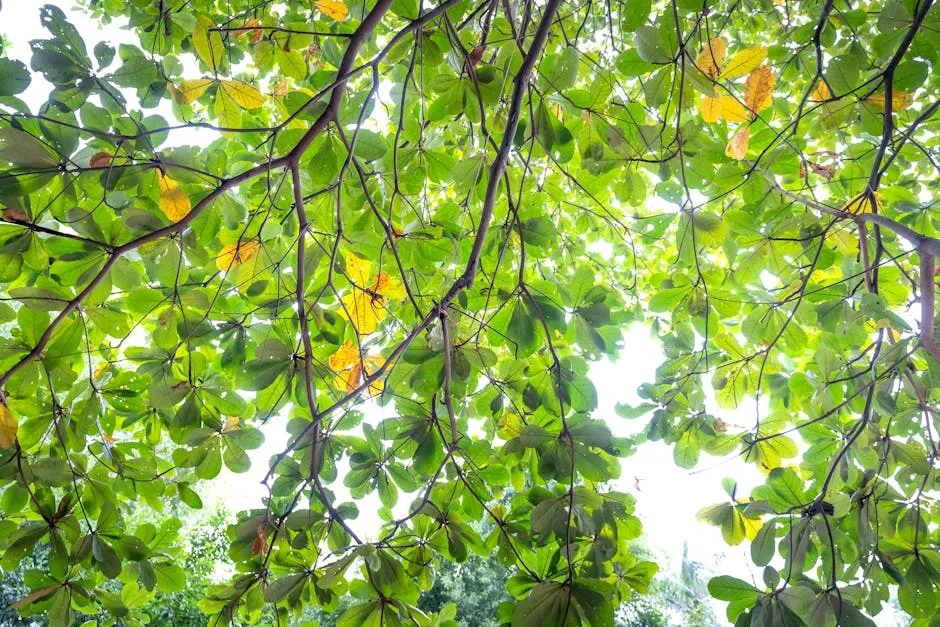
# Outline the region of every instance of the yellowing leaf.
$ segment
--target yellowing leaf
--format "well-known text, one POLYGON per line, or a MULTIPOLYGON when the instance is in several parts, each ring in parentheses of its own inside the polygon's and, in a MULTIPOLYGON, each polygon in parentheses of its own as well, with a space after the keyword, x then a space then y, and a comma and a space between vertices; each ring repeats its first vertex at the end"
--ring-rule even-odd
POLYGON ((741 160, 745 158, 749 145, 749 126, 743 126, 734 135, 727 145, 725 152, 727 156, 737 160, 741 160))
POLYGON ((767 49, 763 46, 755 46, 741 51, 733 57, 719 77, 721 79, 732 79, 741 77, 746 75, 758 68, 766 58, 767 54, 767 49))
MULTIPOLYGON (((330 368, 338 373, 334 380, 334 385, 343 392, 353 393, 363 382, 362 371, 365 366, 367 376, 377 368, 381 367, 384 362, 379 356, 362 356, 352 341, 346 341, 329 359, 330 368)), ((369 386, 370 392, 375 395, 384 389, 384 381, 377 380, 369 386)))
POLYGON ((241 110, 237 104, 228 94, 225 90, 221 89, 216 92, 214 111, 219 124, 223 128, 242 128, 242 117, 241 110))
POLYGON ((875 212, 880 210, 882 206, 881 197, 878 192, 867 192, 867 191, 854 197, 846 203, 842 209, 843 212, 855 214, 864 213, 875 212))
POLYGON ((755 112, 760 112, 770 107, 772 103, 772 94, 775 83, 775 78, 769 66, 765 65, 761 65, 748 76, 745 85, 745 103, 749 109, 755 112))
MULTIPOLYGON (((892 95, 892 111, 904 111, 908 106, 908 94, 904 91, 895 91, 892 95)), ((882 93, 878 94, 872 94, 865 99, 870 104, 881 110, 885 110, 885 94, 882 93)))
POLYGON ((763 527, 763 521, 759 518, 752 518, 742 515, 740 517, 740 524, 743 525, 743 533, 748 540, 754 540, 758 532, 763 527))
POLYGON ((191 210, 191 202, 187 195, 172 178, 158 171, 157 173, 159 188, 159 205, 162 212, 172 221, 177 222, 183 219, 191 210))
POLYGON ((261 24, 261 20, 257 18, 251 18, 245 22, 241 28, 234 31, 234 36, 241 36, 250 33, 255 30, 261 30, 258 28, 261 24))
POLYGON ((281 80, 277 82, 272 90, 271 94, 276 97, 281 97, 285 96, 288 92, 289 88, 289 84, 285 79, 281 79, 281 80))
POLYGON ((348 14, 348 9, 345 3, 339 0, 318 0, 313 4, 321 11, 335 20, 340 21, 344 21, 348 14))
POLYGON ((726 58, 727 44, 722 38, 713 38, 708 43, 696 59, 696 67, 711 79, 716 79, 726 58))
POLYGON ((360 353, 357 347, 348 339, 339 349, 330 356, 328 361, 331 369, 337 372, 340 372, 349 368, 356 364, 360 359, 360 353))
POLYGON ((525 425, 519 416, 514 414, 504 414, 500 419, 497 425, 497 434, 503 439, 507 441, 515 437, 519 436, 525 425))
POLYGON ((199 98, 215 81, 211 79, 202 78, 200 79, 193 79, 185 80, 175 87, 173 94, 174 101, 180 104, 190 104, 199 98))
POLYGON ((396 279, 384 272, 379 272, 372 287, 373 291, 377 292, 389 298, 404 298, 406 295, 403 285, 396 279))
POLYGON ((814 89, 811 95, 811 99, 816 102, 823 102, 829 100, 831 97, 831 92, 827 84, 823 80, 819 80, 814 89))
POLYGON ((352 284, 351 292, 341 299, 345 307, 338 312, 342 317, 350 320, 359 334, 368 334, 374 332, 378 323, 386 316, 386 298, 403 298, 406 294, 401 283, 384 272, 379 272, 375 277, 374 281, 370 282, 372 263, 358 257, 352 253, 348 253, 346 259, 346 274, 352 284))
POLYGON ((235 431, 241 430, 240 422, 238 417, 230 417, 225 420, 222 429, 221 433, 229 433, 235 431))
POLYGON ((251 257, 256 253, 260 246, 259 242, 251 240, 238 243, 228 244, 223 247, 216 260, 216 267, 222 271, 226 271, 234 265, 242 263, 251 257))
POLYGON ((783 459, 797 457, 798 449, 794 441, 786 435, 777 434, 772 437, 758 441, 751 450, 750 460, 756 462, 760 471, 766 475, 772 470, 781 466, 783 459))
POLYGON ((8 448, 14 446, 16 439, 18 424, 16 419, 4 404, 0 401, 0 448, 8 448))
POLYGON ((371 275, 371 262, 367 260, 362 259, 351 253, 348 253, 346 259, 346 273, 350 281, 361 287, 367 286, 371 275))
POLYGON ((699 108, 703 121, 710 123, 716 122, 720 119, 722 110, 721 97, 711 97, 703 96, 699 102, 699 108))
POLYGON ((730 122, 737 123, 742 123, 748 121, 747 113, 743 105, 735 98, 731 96, 724 95, 719 97, 721 109, 721 116, 730 122))
POLYGON ((351 292, 342 298, 343 307, 337 313, 342 317, 350 320, 358 333, 363 336, 375 332, 378 323, 386 316, 385 298, 380 295, 373 295, 361 289, 353 287, 351 292))
POLYGON ((196 27, 193 33, 193 41, 194 47, 198 56, 203 62, 207 66, 214 72, 218 70, 221 62, 224 49, 223 43, 220 32, 215 29, 216 27, 212 20, 205 16, 198 16, 196 27))
POLYGON ((259 107, 264 104, 264 95, 253 86, 243 81, 237 80, 223 80, 221 83, 222 89, 232 100, 242 108, 251 109, 259 107))

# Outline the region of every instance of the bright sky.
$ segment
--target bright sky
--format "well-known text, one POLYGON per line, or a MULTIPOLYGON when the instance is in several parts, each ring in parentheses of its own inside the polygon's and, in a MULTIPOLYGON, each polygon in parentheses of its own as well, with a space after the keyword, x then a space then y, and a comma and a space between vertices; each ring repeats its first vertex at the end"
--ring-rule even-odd
MULTIPOLYGON (((637 513, 644 521, 644 533, 649 544, 669 556, 673 569, 680 569, 683 545, 688 542, 690 558, 727 573, 760 583, 760 572, 748 569, 747 544, 728 550, 716 528, 696 521, 695 514, 702 507, 727 500, 720 484, 722 477, 733 477, 739 481, 739 493, 746 495, 762 479, 753 466, 736 459, 716 466, 719 460, 704 455, 696 475, 679 468, 673 462, 672 449, 660 443, 647 443, 633 456, 622 461, 623 473, 615 488, 634 495, 638 500, 637 513)), ((592 367, 592 379, 599 392, 599 407, 593 417, 604 420, 617 436, 628 435, 645 426, 645 417, 630 422, 617 416, 613 407, 618 403, 639 403, 634 391, 641 382, 653 381, 655 368, 663 359, 657 343, 651 339, 645 327, 637 325, 626 334, 624 355, 617 363, 601 362, 592 367)), ((286 439, 283 417, 271 421, 265 429, 267 441, 253 456, 253 467, 247 475, 233 475, 223 468, 223 474, 203 491, 208 505, 218 501, 232 511, 261 506, 261 497, 267 493, 260 484, 268 458, 282 448, 286 439)), ((0 22, 10 44, 7 55, 30 64, 29 40, 49 36, 39 23, 38 12, 41 3, 30 0, 6 0, 0 22)), ((91 47, 101 38, 113 44, 136 43, 130 33, 113 24, 103 32, 94 21, 71 9, 70 0, 53 0, 53 4, 61 5, 91 47)), ((720 412, 713 402, 708 409, 730 424, 753 424, 753 402, 736 412, 720 412)), ((361 516, 355 527, 369 537, 375 537, 379 520, 368 513, 378 508, 360 503, 361 516)), ((34 76, 33 83, 23 97, 35 110, 44 100, 48 88, 41 76, 34 76)), ((174 133, 170 140, 173 145, 205 143, 204 135, 185 130, 174 133)), ((169 108, 158 110, 168 119, 173 119, 169 108)), ((723 617, 723 604, 717 604, 716 616, 723 617)), ((381 419, 376 407, 367 415, 381 419)), ((406 507, 411 498, 404 496, 399 499, 406 507)), ((341 493, 342 485, 332 487, 341 493)))

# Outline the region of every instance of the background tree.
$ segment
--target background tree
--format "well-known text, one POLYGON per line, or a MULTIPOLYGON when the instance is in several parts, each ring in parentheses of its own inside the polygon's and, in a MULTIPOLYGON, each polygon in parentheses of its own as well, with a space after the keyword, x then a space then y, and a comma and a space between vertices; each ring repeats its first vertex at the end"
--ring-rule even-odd
POLYGON ((676 464, 692 468, 705 453, 742 456, 767 475, 749 496, 727 481, 728 500, 700 512, 732 545, 748 540, 762 583, 717 576, 708 586, 739 625, 869 625, 896 585, 900 607, 923 625, 938 613, 937 403, 940 349, 936 337, 938 54, 939 11, 930 0, 875 2, 756 0, 413 1, 89 0, 85 7, 104 23, 125 18, 140 45, 87 44, 58 7, 38 9, 49 38, 31 42, 31 60, 0 59, 0 276, 5 300, 0 305, 0 474, 4 570, 47 544, 47 569, 30 577, 19 609, 65 626, 76 612, 101 616, 102 624, 142 624, 151 596, 185 586, 176 518, 141 523, 127 503, 160 511, 169 499, 201 507, 193 483, 249 469, 272 415, 287 415, 288 443, 267 462, 265 501, 240 515, 228 532, 235 575, 200 601, 212 624, 287 620, 312 603, 333 612, 347 593, 357 600, 339 617, 338 625, 453 624, 452 616, 419 609, 438 563, 492 554, 516 571, 506 587, 516 600, 499 617, 513 625, 612 625, 617 605, 648 585, 657 568, 627 548, 641 532, 630 495, 604 487, 621 472, 618 460, 647 438, 674 444, 676 464), (623 327, 642 318, 662 342, 666 358, 640 392, 647 402, 619 413, 650 420, 638 438, 614 438, 587 373, 590 361, 620 356, 623 327), (42 76, 46 103, 32 108, 17 96, 42 76), (745 409, 754 423, 738 427, 720 416, 745 409), (211 137, 196 147, 178 138, 196 128, 211 137), (376 517, 356 506, 371 493, 381 505, 376 517), (473 525, 485 518, 495 530, 481 537, 473 525))

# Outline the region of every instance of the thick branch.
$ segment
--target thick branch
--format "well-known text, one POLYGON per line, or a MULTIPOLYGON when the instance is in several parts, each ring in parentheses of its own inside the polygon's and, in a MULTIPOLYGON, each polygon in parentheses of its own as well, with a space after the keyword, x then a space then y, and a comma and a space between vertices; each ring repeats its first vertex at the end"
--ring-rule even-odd
POLYGON ((934 287, 935 277, 935 257, 930 254, 921 253, 920 257, 921 317, 921 331, 920 340, 923 347, 940 363, 940 345, 937 344, 935 336, 935 291, 934 287))

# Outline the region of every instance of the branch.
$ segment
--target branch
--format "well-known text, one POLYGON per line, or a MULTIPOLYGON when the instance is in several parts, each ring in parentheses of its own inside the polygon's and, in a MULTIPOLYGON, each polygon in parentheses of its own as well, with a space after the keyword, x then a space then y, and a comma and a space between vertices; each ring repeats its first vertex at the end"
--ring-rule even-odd
POLYGON ((514 86, 504 133, 498 152, 491 166, 479 227, 465 272, 458 280, 463 286, 472 287, 489 226, 492 220, 500 180, 506 167, 522 109, 522 102, 536 62, 547 40, 549 31, 562 0, 549 0, 529 49, 524 58, 519 71, 513 79, 514 86))
POLYGON ((935 277, 935 257, 931 254, 920 253, 921 327, 920 341, 925 350, 940 363, 940 345, 937 344, 935 336, 935 291, 934 287, 935 277))
MULTIPOLYGON (((385 362, 370 375, 363 377, 363 381, 354 389, 337 401, 319 412, 320 420, 359 395, 386 373, 420 333, 424 331, 457 297, 466 288, 471 286, 476 272, 487 230, 492 218, 498 179, 503 173, 517 128, 525 90, 536 61, 544 46, 552 23, 562 0, 549 0, 532 43, 514 80, 514 89, 500 150, 491 168, 483 214, 465 271, 457 278, 435 307, 420 321, 391 353, 385 362), (493 179, 494 172, 500 175, 493 179)), ((273 476, 274 469, 315 427, 311 424, 295 437, 282 452, 277 455, 264 480, 273 476)))
POLYGON ((886 228, 910 242, 918 253, 934 256, 940 256, 940 238, 926 236, 911 228, 892 219, 879 214, 867 213, 854 214, 830 207, 811 199, 806 198, 783 187, 778 183, 773 175, 756 164, 751 164, 754 170, 762 173, 769 184, 779 192, 788 198, 810 209, 842 219, 851 220, 857 224, 868 223, 876 224, 886 228))

